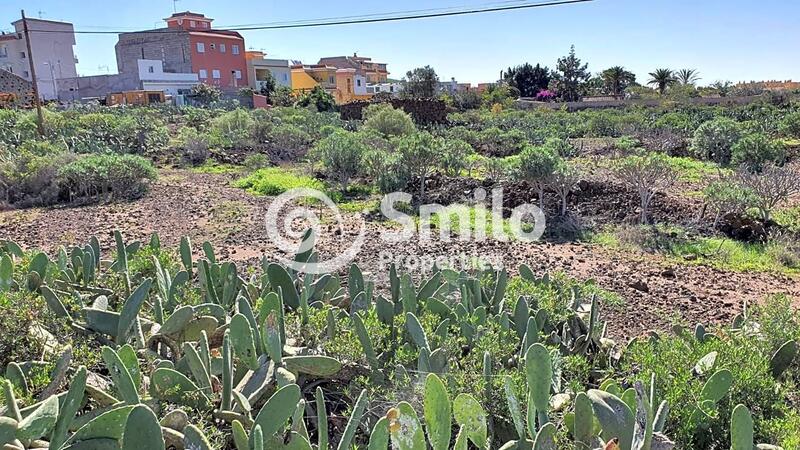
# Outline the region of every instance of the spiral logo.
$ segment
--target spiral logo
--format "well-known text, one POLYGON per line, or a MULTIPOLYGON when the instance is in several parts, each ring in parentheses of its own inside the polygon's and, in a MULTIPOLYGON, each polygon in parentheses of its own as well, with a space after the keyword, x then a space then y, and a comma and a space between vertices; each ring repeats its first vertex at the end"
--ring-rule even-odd
MULTIPOLYGON (((350 264, 362 248, 365 240, 365 224, 362 218, 357 236, 350 242, 346 249, 331 259, 323 260, 319 257, 309 261, 298 261, 294 256, 309 253, 313 248, 317 237, 321 236, 323 220, 320 215, 324 212, 332 215, 334 224, 345 231, 347 225, 338 207, 324 192, 309 188, 297 188, 286 191, 274 198, 267 210, 265 217, 266 230, 271 240, 283 254, 278 256, 278 261, 288 267, 298 272, 313 274, 331 273, 350 264)), ((326 218, 325 223, 330 224, 330 219, 326 218)))

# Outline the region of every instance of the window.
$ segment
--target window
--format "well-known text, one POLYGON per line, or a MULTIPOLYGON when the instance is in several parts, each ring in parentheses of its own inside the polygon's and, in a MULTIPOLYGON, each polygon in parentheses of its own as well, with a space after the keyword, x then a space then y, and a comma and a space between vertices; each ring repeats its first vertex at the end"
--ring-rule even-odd
POLYGON ((221 77, 220 72, 218 69, 214 69, 213 71, 212 69, 212 78, 216 79, 220 79, 221 77))
POLYGON ((190 27, 196 27, 196 22, 194 20, 190 20, 190 27))
POLYGON ((362 83, 361 85, 361 79, 357 79, 356 81, 356 85, 359 87, 361 87, 362 83))
POLYGON ((197 45, 197 52, 200 53, 204 53, 205 51, 205 47, 204 43, 200 42, 198 42, 197 45))
POLYGON ((239 80, 242 79, 242 72, 239 70, 235 70, 234 73, 235 79, 239 80))
POLYGON ((212 43, 210 45, 210 49, 213 50, 216 48, 216 44, 212 43))
POLYGON ((0 57, 7 57, 8 55, 8 51, 7 46, 0 46, 0 57))
POLYGON ((239 51, 239 47, 237 44, 233 44, 232 47, 232 54, 237 55, 239 54, 240 50, 239 51))
POLYGON ((154 73, 154 66, 150 65, 149 67, 148 65, 148 72, 150 73, 154 73))
POLYGON ((330 84, 334 84, 335 83, 335 79, 333 75, 331 75, 328 80, 330 84))
POLYGON ((208 77, 207 70, 205 69, 200 69, 199 72, 199 78, 203 79, 207 79, 208 77))
POLYGON ((27 71, 23 71, 23 77, 25 78, 29 78, 29 72, 27 71))
POLYGON ((222 53, 226 53, 226 45, 224 43, 220 43, 219 47, 219 51, 222 53))
POLYGON ((283 81, 288 82, 288 75, 287 73, 283 73, 283 81))
POLYGON ((202 22, 202 24, 203 28, 207 28, 209 27, 209 23, 207 22, 202 22))
POLYGON ((20 51, 20 57, 24 59, 25 57, 26 59, 26 54, 23 50, 21 53, 20 51))

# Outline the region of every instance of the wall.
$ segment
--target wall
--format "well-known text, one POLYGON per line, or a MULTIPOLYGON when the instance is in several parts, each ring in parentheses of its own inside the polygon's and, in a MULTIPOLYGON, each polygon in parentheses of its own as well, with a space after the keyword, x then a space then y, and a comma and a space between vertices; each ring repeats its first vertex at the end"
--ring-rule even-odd
POLYGON ((105 98, 108 93, 140 89, 138 80, 134 74, 114 74, 112 75, 104 75, 80 77, 58 80, 59 97, 63 101, 78 101, 88 98, 105 98))
POLYGON ((0 93, 10 93, 16 95, 16 104, 26 106, 33 104, 33 86, 31 82, 17 75, 11 73, 5 70, 0 70, 0 93))
POLYGON ((118 41, 115 47, 118 73, 138 73, 138 60, 143 59, 159 60, 163 61, 163 71, 173 73, 192 73, 191 55, 189 44, 189 33, 176 32, 175 30, 160 29, 147 32, 124 33, 119 35, 118 41))
MULTIPOLYGON (((447 122, 447 108, 444 102, 440 100, 430 99, 391 99, 390 102, 393 107, 397 109, 402 109, 409 114, 416 123, 422 125, 447 122)), ((340 106, 340 115, 343 120, 361 120, 363 108, 376 103, 368 101, 354 101, 340 106)))
MULTIPOLYGON (((591 109, 622 108, 632 106, 655 107, 662 105, 667 100, 657 99, 610 100, 606 101, 570 102, 540 102, 525 98, 521 98, 515 101, 515 105, 519 108, 524 109, 534 109, 538 108, 559 109, 565 108, 569 111, 575 111, 591 109)), ((748 104, 766 98, 765 96, 747 96, 745 97, 724 97, 692 98, 679 101, 685 103, 710 106, 717 105, 739 105, 748 104)))

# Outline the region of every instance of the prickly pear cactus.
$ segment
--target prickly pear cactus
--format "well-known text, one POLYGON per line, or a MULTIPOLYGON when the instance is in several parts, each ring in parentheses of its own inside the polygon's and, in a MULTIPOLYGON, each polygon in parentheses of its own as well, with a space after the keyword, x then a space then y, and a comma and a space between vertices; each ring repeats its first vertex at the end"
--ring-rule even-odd
POLYGON ((388 425, 392 444, 397 450, 424 450, 426 445, 423 430, 416 413, 412 406, 406 402, 401 402, 394 408, 389 409, 385 417, 388 421, 388 425))
POLYGON ((548 409, 553 375, 552 361, 548 351, 544 345, 538 343, 530 346, 525 353, 525 368, 529 391, 538 414, 546 414, 548 409))
POLYGON ((753 425, 753 420, 750 412, 746 406, 739 404, 733 409, 731 417, 731 450, 753 450, 754 446, 753 425))
POLYGON ((164 440, 162 436, 161 427, 154 413, 146 405, 136 405, 128 416, 126 423, 122 441, 122 450, 141 450, 145 449, 160 450, 165 450, 164 440))
POLYGON ((427 376, 425 385, 424 398, 424 416, 427 427, 428 439, 433 450, 447 450, 450 441, 451 435, 452 410, 448 394, 445 386, 441 379, 435 374, 432 373, 427 376))
POLYGON ((486 413, 481 405, 472 395, 462 393, 457 396, 453 403, 453 413, 457 423, 464 426, 468 437, 473 444, 479 448, 485 448, 487 439, 487 418, 486 413))
POLYGON ((592 403, 592 409, 601 426, 602 430, 601 436, 605 441, 609 441, 615 438, 619 439, 620 450, 631 450, 634 428, 634 415, 631 409, 625 402, 615 395, 605 391, 592 389, 586 393, 592 403))

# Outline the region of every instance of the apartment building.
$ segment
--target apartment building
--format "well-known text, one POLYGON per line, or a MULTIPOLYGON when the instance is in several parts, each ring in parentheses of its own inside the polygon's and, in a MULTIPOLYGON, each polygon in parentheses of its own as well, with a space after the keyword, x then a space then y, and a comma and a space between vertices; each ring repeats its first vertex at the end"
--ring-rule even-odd
MULTIPOLYGON (((58 81, 67 78, 73 78, 77 76, 76 64, 77 60, 74 53, 75 37, 72 23, 29 18, 27 20, 39 95, 43 100, 58 100, 58 81)), ((24 33, 24 26, 22 20, 18 20, 12 23, 15 29, 13 33, 0 34, 0 68, 16 75, 28 81, 32 81, 27 43, 24 33)))
POLYGON ((266 79, 270 75, 274 80, 277 87, 281 86, 292 88, 292 83, 291 68, 288 60, 284 59, 278 59, 266 58, 264 53, 260 51, 247 51, 246 54, 248 79, 251 87, 258 91, 263 87, 266 79))

